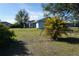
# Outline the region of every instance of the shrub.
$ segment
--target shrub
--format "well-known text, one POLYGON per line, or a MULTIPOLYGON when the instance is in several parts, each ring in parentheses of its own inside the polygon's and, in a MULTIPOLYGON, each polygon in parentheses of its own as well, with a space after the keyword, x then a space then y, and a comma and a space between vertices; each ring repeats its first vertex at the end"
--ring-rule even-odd
POLYGON ((9 28, 4 25, 0 23, 0 47, 6 45, 11 39, 12 41, 13 36, 15 36, 13 31, 10 31, 9 28))
POLYGON ((52 39, 53 37, 53 40, 57 40, 59 36, 60 38, 62 33, 64 34, 67 34, 66 31, 68 28, 66 25, 66 23, 58 17, 54 17, 52 18, 47 18, 45 22, 45 29, 47 33, 47 34, 51 36, 52 39))

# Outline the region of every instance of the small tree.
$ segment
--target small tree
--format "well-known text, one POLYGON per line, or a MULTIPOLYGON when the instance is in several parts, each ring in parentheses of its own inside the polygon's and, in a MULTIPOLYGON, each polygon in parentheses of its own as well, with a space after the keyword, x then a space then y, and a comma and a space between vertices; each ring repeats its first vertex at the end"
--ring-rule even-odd
POLYGON ((47 33, 47 34, 51 36, 52 39, 53 37, 53 40, 57 40, 58 38, 59 37, 60 37, 62 33, 67 34, 66 31, 68 29, 65 22, 58 17, 55 17, 51 18, 47 18, 45 24, 45 29, 47 33))

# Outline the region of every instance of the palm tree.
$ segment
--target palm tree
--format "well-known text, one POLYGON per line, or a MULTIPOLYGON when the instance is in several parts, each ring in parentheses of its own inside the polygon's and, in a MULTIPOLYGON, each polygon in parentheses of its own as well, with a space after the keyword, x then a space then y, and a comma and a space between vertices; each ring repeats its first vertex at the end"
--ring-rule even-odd
POLYGON ((52 18, 47 18, 45 23, 45 27, 47 34, 49 34, 51 37, 52 38, 55 40, 57 40, 59 36, 60 38, 61 34, 67 34, 66 31, 68 29, 65 22, 59 18, 58 17, 54 17, 52 18))

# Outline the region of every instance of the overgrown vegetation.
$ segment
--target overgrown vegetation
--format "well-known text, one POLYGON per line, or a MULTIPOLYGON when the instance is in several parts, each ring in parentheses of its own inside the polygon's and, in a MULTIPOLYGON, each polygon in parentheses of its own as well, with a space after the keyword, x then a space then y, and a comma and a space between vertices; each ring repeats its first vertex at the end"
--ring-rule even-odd
POLYGON ((68 20, 69 19, 74 20, 74 19, 78 20, 79 16, 79 4, 77 2, 76 4, 72 3, 46 3, 48 4, 44 4, 42 5, 44 12, 45 10, 45 16, 50 16, 51 15, 55 16, 59 16, 63 19, 68 20), (46 12, 47 12, 47 13, 46 14, 46 12))
POLYGON ((60 34, 66 34, 67 35, 66 31, 68 30, 68 27, 67 27, 65 22, 58 17, 54 17, 50 18, 47 18, 45 24, 45 29, 47 33, 47 34, 51 36, 52 39, 53 37, 53 40, 58 40, 56 39, 62 35, 60 34))
POLYGON ((0 46, 5 46, 3 45, 9 44, 7 43, 11 40, 13 40, 13 36, 15 36, 13 31, 10 31, 9 28, 0 23, 0 46))

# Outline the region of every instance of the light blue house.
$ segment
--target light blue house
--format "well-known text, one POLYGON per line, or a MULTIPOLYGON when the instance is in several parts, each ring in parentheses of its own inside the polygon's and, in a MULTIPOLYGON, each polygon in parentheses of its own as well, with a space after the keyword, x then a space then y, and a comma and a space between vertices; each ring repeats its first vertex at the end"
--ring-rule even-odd
POLYGON ((45 18, 41 19, 36 22, 36 28, 44 29, 42 28, 44 28, 45 18))

